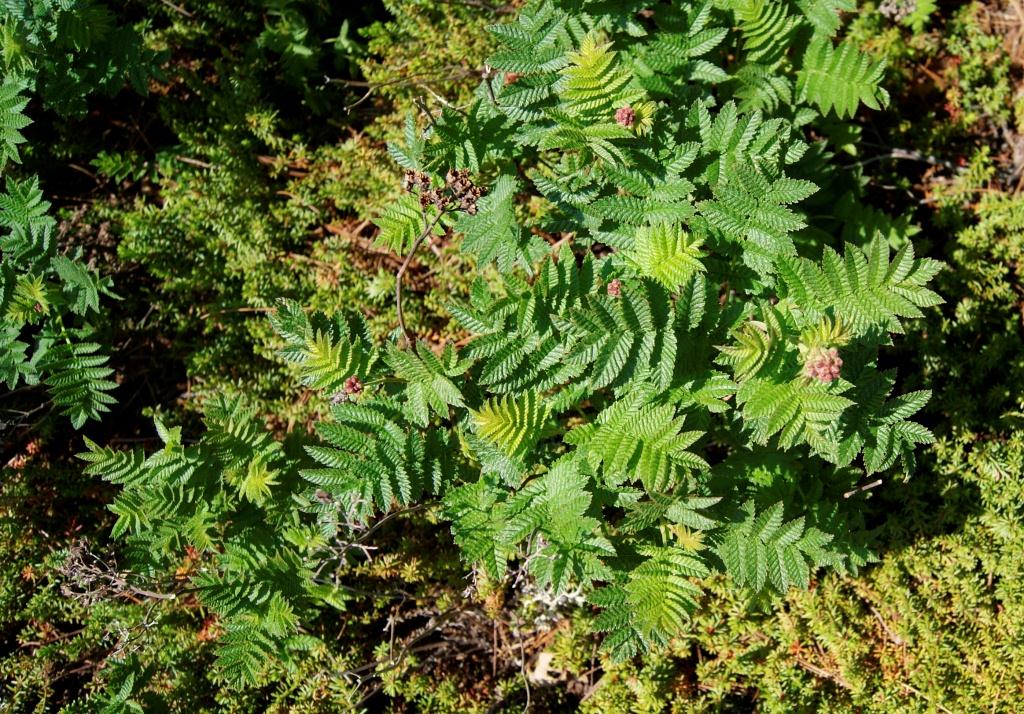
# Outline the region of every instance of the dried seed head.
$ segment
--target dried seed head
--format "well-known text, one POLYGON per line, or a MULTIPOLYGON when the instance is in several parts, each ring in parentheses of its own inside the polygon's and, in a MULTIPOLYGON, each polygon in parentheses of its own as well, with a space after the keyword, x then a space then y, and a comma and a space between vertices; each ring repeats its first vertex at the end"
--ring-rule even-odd
POLYGON ((469 176, 469 169, 460 169, 458 170, 449 170, 446 175, 446 187, 456 194, 460 194, 472 189, 473 183, 469 176))
POLYGON ((484 193, 484 189, 474 185, 468 169, 454 169, 447 172, 445 187, 446 191, 444 204, 434 204, 440 207, 447 207, 453 202, 457 202, 457 210, 463 211, 470 215, 475 215, 477 211, 477 201, 484 193))
POLYGON ((826 349, 822 348, 813 349, 808 355, 804 367, 804 376, 811 379, 816 379, 825 383, 829 383, 839 378, 843 361, 840 357, 835 347, 826 349))
POLYGON ((628 129, 632 129, 634 125, 636 117, 635 109, 627 105, 618 109, 615 114, 615 121, 620 125, 628 129))
POLYGON ((917 4, 916 0, 884 0, 878 7, 878 12, 894 22, 901 22, 916 11, 917 4))
POLYGON ((608 283, 607 288, 607 294, 612 297, 620 297, 621 293, 622 285, 620 279, 614 279, 608 283))
POLYGON ((451 196, 447 193, 441 190, 435 190, 428 193, 434 206, 441 211, 445 210, 452 202, 451 196))
POLYGON ((410 169, 404 172, 402 182, 402 188, 409 192, 421 191, 430 189, 431 181, 430 176, 424 173, 410 169))

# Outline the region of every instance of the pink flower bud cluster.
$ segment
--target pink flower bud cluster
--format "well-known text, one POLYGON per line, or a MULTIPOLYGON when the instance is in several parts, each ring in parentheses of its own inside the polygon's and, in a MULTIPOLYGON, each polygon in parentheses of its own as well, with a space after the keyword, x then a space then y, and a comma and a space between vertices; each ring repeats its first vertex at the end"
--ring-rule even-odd
POLYGON ((354 375, 347 378, 343 387, 346 394, 351 395, 359 394, 363 390, 363 385, 356 375, 354 375))
POLYGON ((620 279, 614 279, 608 283, 607 288, 607 294, 612 297, 620 297, 622 285, 620 279))
POLYGON ((817 348, 809 354, 804 366, 804 375, 809 378, 818 380, 825 383, 830 383, 839 377, 843 361, 840 357, 836 348, 817 348))
POLYGON ((627 105, 618 109, 615 114, 615 121, 620 125, 628 129, 632 129, 634 125, 636 117, 635 109, 627 105))

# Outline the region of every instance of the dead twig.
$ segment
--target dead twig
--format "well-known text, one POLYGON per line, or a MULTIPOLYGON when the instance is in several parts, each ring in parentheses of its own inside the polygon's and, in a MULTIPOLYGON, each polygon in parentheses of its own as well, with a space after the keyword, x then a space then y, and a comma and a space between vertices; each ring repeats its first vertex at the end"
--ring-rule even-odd
POLYGON ((162 4, 185 17, 190 18, 194 17, 193 13, 187 10, 180 5, 174 3, 169 0, 160 0, 162 4))
POLYGON ((831 681, 846 689, 852 689, 852 686, 838 673, 834 673, 824 669, 800 657, 794 657, 794 661, 802 668, 820 678, 831 681))
POLYGON ((204 312, 197 317, 201 320, 205 320, 213 316, 234 313, 271 313, 276 312, 276 308, 270 307, 266 307, 244 306, 246 307, 228 308, 217 310, 204 312))
POLYGON ((207 169, 212 169, 217 167, 213 164, 189 157, 177 155, 175 159, 183 163, 200 168, 207 169))
POLYGON ((865 492, 882 484, 883 480, 880 477, 879 479, 851 490, 844 493, 843 497, 847 499, 861 492, 865 492))

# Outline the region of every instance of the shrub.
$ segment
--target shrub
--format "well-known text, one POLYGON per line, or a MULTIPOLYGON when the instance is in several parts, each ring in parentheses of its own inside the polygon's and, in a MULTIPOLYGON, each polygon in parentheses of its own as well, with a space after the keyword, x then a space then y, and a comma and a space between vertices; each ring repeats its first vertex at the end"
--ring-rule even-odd
POLYGON ((0 55, 5 71, 5 80, 35 90, 49 107, 65 115, 84 115, 88 98, 98 93, 113 95, 120 91, 127 81, 140 93, 144 93, 160 56, 144 46, 140 32, 129 24, 118 24, 116 15, 105 3, 93 0, 39 0, 38 2, 6 3, 0 9, 0 55))
POLYGON ((207 409, 205 434, 192 444, 175 428, 157 424, 164 447, 152 454, 90 446, 88 471, 125 486, 112 508, 140 571, 158 577, 192 548, 204 565, 179 583, 223 618, 219 660, 230 679, 255 684, 274 657, 287 661, 315 644, 297 626, 321 607, 340 607, 344 586, 328 575, 347 566, 330 543, 378 513, 425 502, 439 506, 484 596, 516 569, 556 595, 581 588, 603 612, 595 622, 615 660, 666 644, 700 608, 703 578, 722 572, 755 596, 807 586, 819 566, 852 574, 873 557, 863 541, 859 479, 888 469, 914 470, 913 446, 933 440, 929 430, 910 419, 929 399, 926 390, 891 396, 897 377, 879 358, 906 322, 941 301, 926 285, 941 265, 873 233, 893 220, 857 208, 855 185, 811 131, 818 122, 848 119, 860 104, 882 106, 881 65, 834 36, 839 24, 831 4, 700 5, 637 15, 619 4, 589 3, 583 13, 551 0, 529 4, 513 22, 492 27, 499 45, 469 106, 442 108, 421 134, 413 120, 389 152, 405 170, 407 192, 379 220, 382 242, 405 255, 394 282, 400 332, 379 345, 359 314, 306 312, 295 302, 281 301, 271 321, 302 382, 319 394, 318 442, 297 451, 276 441, 239 399, 217 398, 207 409), (463 347, 422 342, 401 307, 406 269, 424 243, 455 234, 479 271, 494 263, 502 279, 474 284, 467 301, 448 308, 469 335, 463 347), (846 200, 865 240, 832 248, 844 228, 823 208, 846 200))
POLYGON ((143 85, 147 71, 137 34, 129 28, 113 28, 111 14, 99 3, 40 3, 29 5, 6 4, 0 11, 3 40, 0 52, 6 70, 0 89, 0 174, 6 179, 6 190, 0 197, 0 378, 4 417, 0 430, 5 433, 4 464, 39 427, 42 420, 31 417, 42 408, 14 391, 21 385, 45 385, 52 403, 69 417, 76 429, 107 411, 114 398, 108 393, 116 386, 101 344, 95 341, 95 321, 100 315, 100 295, 112 297, 111 283, 83 260, 81 250, 60 245, 57 223, 35 177, 17 178, 10 170, 20 163, 25 137, 21 131, 32 123, 25 111, 30 99, 25 90, 38 89, 47 105, 67 113, 84 111, 84 97, 95 91, 120 89, 127 73, 143 85))
POLYGON ((43 198, 36 179, 23 180, 8 179, 6 192, 0 195, 0 223, 7 231, 0 239, 3 256, 0 273, 0 379, 10 391, 23 382, 29 385, 45 384, 52 402, 69 417, 77 429, 89 418, 98 419, 114 400, 109 393, 116 385, 109 379, 112 373, 98 343, 91 341, 92 329, 87 320, 100 314, 100 295, 111 295, 109 279, 103 279, 81 261, 79 254, 58 252, 55 220, 48 214, 49 204, 43 198))

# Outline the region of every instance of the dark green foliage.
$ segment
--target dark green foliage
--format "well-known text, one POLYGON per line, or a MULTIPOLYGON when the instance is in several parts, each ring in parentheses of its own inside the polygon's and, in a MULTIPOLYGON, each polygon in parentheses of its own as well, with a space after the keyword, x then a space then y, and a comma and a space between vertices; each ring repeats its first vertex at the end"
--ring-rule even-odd
POLYGON ((111 508, 118 518, 112 532, 126 537, 129 549, 137 554, 138 562, 151 571, 179 562, 188 548, 205 565, 190 578, 189 588, 221 618, 227 633, 218 658, 224 668, 237 680, 255 684, 273 656, 285 656, 291 645, 279 654, 270 642, 296 635, 297 616, 315 602, 330 602, 335 589, 313 583, 310 557, 328 545, 309 517, 303 518, 284 505, 304 492, 295 470, 295 464, 238 400, 224 399, 210 405, 205 419, 206 432, 199 444, 182 444, 181 429, 156 424, 164 448, 144 459, 141 452, 116 452, 87 441, 90 451, 81 456, 89 464, 87 472, 123 485, 124 490, 111 508))
POLYGON ((6 77, 0 88, 0 172, 4 169, 8 162, 20 163, 18 146, 24 142, 25 138, 21 131, 31 122, 23 112, 29 100, 21 94, 21 83, 6 77))
MULTIPOLYGON (((99 419, 115 399, 108 393, 116 387, 104 345, 93 341, 101 313, 100 296, 115 297, 110 282, 83 260, 82 251, 60 245, 56 223, 36 177, 19 179, 9 171, 12 164, 21 164, 19 145, 26 141, 22 130, 32 123, 26 112, 30 92, 42 98, 45 105, 65 114, 84 114, 87 96, 96 92, 117 93, 129 77, 139 91, 143 91, 157 55, 143 51, 141 37, 133 28, 116 26, 114 16, 102 3, 45 1, 29 3, 4 3, 0 8, 0 55, 5 69, 0 91, 0 172, 7 186, 0 198, 0 306, 0 379, 8 391, 0 394, 5 414, 31 415, 36 409, 13 393, 19 386, 44 384, 53 403, 78 429, 89 419, 99 419)), ((0 431, 13 441, 28 438, 39 427, 16 418, 3 421, 0 431)))
POLYGON ((47 105, 62 114, 85 114, 88 96, 98 93, 114 95, 128 82, 140 93, 146 92, 148 79, 156 69, 158 54, 144 46, 141 35, 131 24, 118 19, 108 3, 95 0, 36 0, 32 2, 6 2, 0 5, 0 54, 5 70, 5 83, 12 81, 24 83, 39 94, 47 105))
POLYGON ((94 269, 89 269, 75 254, 67 255, 58 252, 55 222, 36 179, 20 181, 8 177, 6 193, 0 195, 0 225, 5 231, 0 237, 0 343, 4 356, 0 363, 0 377, 8 390, 14 390, 22 383, 29 385, 44 384, 54 405, 70 418, 77 429, 88 419, 99 419, 115 399, 108 393, 117 386, 110 378, 114 370, 106 366, 108 359, 99 343, 88 341, 93 330, 89 323, 100 315, 100 294, 113 297, 110 280, 99 276, 94 269))

